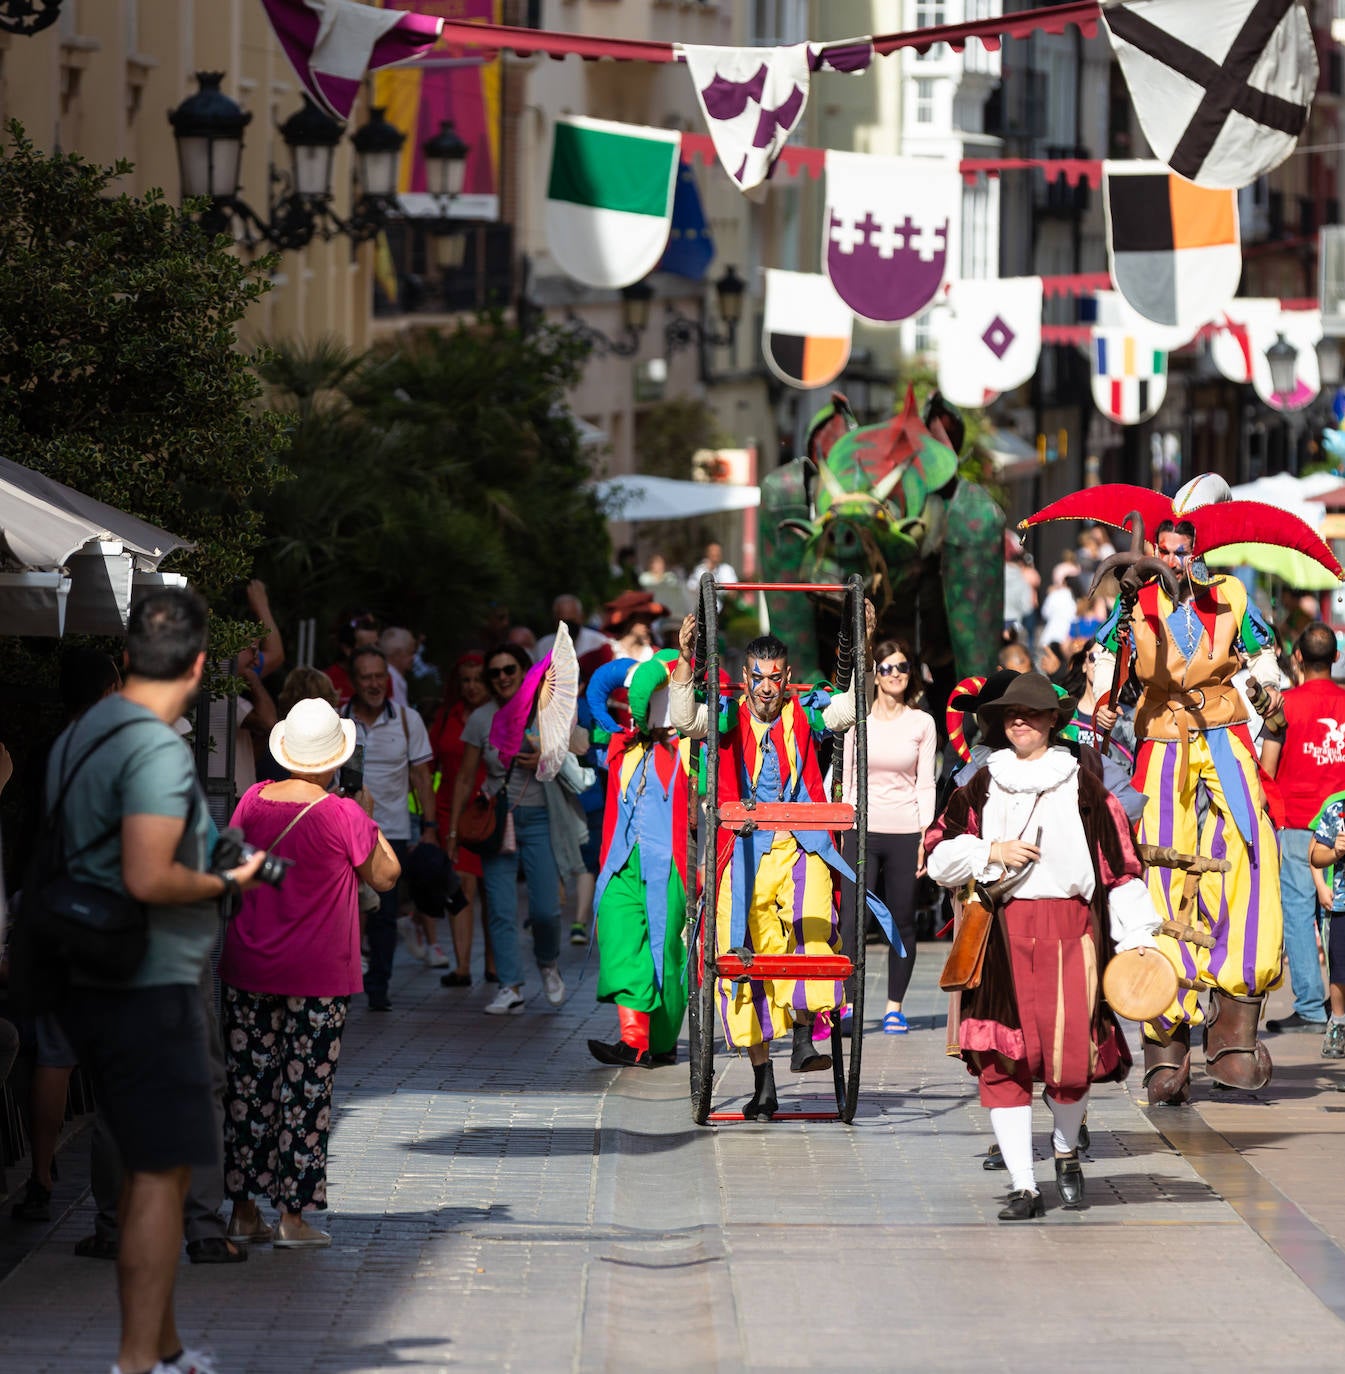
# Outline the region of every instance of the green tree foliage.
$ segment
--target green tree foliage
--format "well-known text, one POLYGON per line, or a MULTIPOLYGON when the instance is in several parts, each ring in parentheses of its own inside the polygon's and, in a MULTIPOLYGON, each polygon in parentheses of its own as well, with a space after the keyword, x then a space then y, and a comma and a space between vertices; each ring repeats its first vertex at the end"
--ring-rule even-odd
POLYGON ((279 487, 263 503, 268 535, 263 569, 275 605, 297 616, 316 616, 324 632, 344 612, 361 608, 426 631, 436 658, 474 639, 493 602, 508 605, 514 621, 544 628, 556 593, 571 590, 591 601, 604 589, 610 553, 605 521, 585 483, 592 474, 563 395, 578 379, 585 348, 561 329, 544 328, 525 336, 494 315, 448 331, 426 331, 357 359, 330 343, 277 346, 262 370, 280 408, 292 416, 291 482, 279 487))
POLYGON ((117 193, 115 182, 131 170, 129 163, 99 167, 72 155, 46 156, 11 122, 8 145, 0 150, 0 454, 193 541, 195 548, 174 555, 167 567, 185 574, 220 613, 214 647, 224 653, 249 633, 242 619, 229 624, 227 612, 244 608, 234 593, 250 575, 262 521, 256 504, 282 473, 285 421, 255 404, 262 393, 251 357, 237 347, 236 325, 268 288, 269 259, 250 264, 233 255, 223 239, 212 243, 156 190, 140 198, 117 193))

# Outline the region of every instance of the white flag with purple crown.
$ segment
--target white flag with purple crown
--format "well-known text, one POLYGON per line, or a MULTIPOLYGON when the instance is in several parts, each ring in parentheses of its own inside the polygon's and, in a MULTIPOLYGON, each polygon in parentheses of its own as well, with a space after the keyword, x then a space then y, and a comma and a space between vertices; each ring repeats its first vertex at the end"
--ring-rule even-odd
POLYGON ((934 300, 952 266, 958 263, 962 182, 956 161, 877 156, 829 150, 826 155, 826 206, 823 222, 822 266, 838 294, 857 316, 875 324, 891 324, 918 314, 934 300))

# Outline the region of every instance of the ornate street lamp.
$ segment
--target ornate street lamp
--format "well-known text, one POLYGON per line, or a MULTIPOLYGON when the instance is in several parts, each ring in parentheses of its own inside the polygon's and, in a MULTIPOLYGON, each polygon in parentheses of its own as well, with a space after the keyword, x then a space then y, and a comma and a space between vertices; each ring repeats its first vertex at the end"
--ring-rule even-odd
POLYGON ((358 242, 374 238, 386 223, 388 211, 396 202, 400 155, 406 136, 385 118, 385 107, 372 107, 369 119, 350 137, 356 156, 361 194, 352 209, 351 221, 341 228, 358 242))
POLYGON ((467 144, 457 133, 452 120, 443 120, 435 136, 422 145, 426 176, 427 191, 447 203, 462 194, 465 181, 466 164, 470 149, 467 144))
POLYGON ((613 340, 603 332, 582 319, 573 310, 567 311, 567 320, 573 333, 587 342, 598 356, 612 355, 624 358, 633 356, 639 349, 642 336, 648 325, 654 290, 647 281, 643 280, 620 289, 623 334, 621 338, 613 340))
POLYGON ((184 100, 169 116, 177 146, 181 187, 184 197, 210 199, 211 207, 201 217, 201 227, 210 235, 227 232, 231 208, 236 201, 244 130, 253 116, 220 90, 223 72, 197 72, 198 91, 184 100))
POLYGON ((1286 398, 1292 396, 1297 387, 1296 368, 1298 349, 1288 341, 1284 333, 1279 331, 1275 342, 1266 349, 1265 356, 1270 369, 1272 394, 1286 398))
POLYGON ((702 350, 702 374, 708 376, 708 349, 716 347, 732 347, 736 340, 737 326, 741 319, 746 284, 738 275, 734 266, 729 265, 715 284, 717 303, 724 330, 720 333, 707 326, 703 319, 694 319, 681 315, 670 303, 664 329, 666 351, 670 355, 693 345, 702 350))

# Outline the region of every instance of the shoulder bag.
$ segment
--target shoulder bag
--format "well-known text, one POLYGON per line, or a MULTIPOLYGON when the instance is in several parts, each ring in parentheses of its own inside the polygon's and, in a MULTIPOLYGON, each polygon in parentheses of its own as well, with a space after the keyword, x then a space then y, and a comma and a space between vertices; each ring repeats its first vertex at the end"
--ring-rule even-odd
POLYGON ((509 809, 508 802, 509 781, 514 767, 512 762, 500 787, 492 798, 480 790, 469 800, 458 818, 457 835, 459 843, 482 858, 492 857, 499 852, 503 843, 509 809))

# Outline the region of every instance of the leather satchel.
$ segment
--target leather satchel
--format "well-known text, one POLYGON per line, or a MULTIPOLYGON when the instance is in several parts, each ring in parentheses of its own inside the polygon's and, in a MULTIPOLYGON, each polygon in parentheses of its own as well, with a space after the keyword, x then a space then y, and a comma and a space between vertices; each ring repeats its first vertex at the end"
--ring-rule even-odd
POLYGON ((460 844, 481 856, 490 856, 497 852, 502 841, 507 804, 506 796, 507 788, 502 786, 494 797, 488 797, 481 791, 472 797, 462 810, 457 823, 457 836, 460 844))
POLYGON ((973 895, 964 905, 949 954, 940 977, 940 988, 945 991, 970 991, 980 986, 991 928, 995 917, 995 900, 978 884, 973 895))

